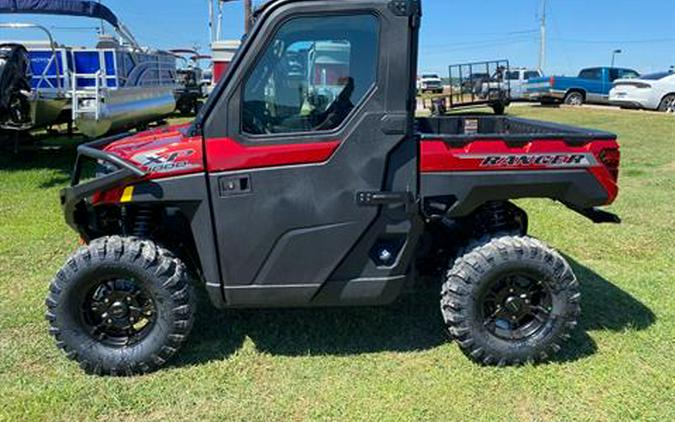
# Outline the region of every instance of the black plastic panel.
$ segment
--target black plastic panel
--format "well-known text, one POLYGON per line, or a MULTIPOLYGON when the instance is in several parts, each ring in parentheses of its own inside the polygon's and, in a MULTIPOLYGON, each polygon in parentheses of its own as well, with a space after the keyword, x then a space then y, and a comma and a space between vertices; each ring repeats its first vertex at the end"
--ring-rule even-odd
POLYGON ((584 209, 606 204, 608 198, 605 190, 593 175, 585 170, 565 170, 559 171, 548 170, 544 171, 518 171, 442 173, 422 174, 421 179, 421 193, 425 200, 441 197, 451 196, 456 199, 447 212, 447 217, 460 217, 468 215, 481 205, 489 201, 523 198, 551 198, 584 209))

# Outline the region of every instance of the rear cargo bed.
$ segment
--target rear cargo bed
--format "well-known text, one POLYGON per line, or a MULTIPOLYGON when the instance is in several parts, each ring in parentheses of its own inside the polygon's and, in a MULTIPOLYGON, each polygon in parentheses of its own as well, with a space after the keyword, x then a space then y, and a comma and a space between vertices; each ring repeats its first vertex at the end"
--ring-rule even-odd
POLYGON ((560 201, 574 209, 586 210, 613 202, 618 192, 617 182, 619 148, 615 135, 605 132, 519 118, 498 116, 451 116, 416 119, 417 132, 420 139, 420 192, 427 203, 445 205, 432 208, 451 218, 465 216, 486 202, 524 198, 548 198, 560 201))

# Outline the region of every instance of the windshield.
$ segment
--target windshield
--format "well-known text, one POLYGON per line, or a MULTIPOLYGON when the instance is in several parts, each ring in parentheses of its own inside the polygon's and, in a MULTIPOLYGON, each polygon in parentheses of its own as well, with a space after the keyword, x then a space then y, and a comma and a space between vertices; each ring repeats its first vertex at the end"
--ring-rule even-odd
POLYGON ((439 79, 438 75, 432 74, 426 74, 421 77, 424 79, 439 79))
POLYGON ((671 71, 667 72, 662 72, 650 74, 644 76, 640 79, 653 80, 659 80, 665 78, 669 76, 674 76, 675 74, 671 71))

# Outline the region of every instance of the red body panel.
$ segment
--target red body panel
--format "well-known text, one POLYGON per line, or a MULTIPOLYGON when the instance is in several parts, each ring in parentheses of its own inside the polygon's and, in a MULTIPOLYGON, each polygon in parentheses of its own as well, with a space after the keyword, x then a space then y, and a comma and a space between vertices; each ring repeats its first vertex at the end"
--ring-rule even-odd
POLYGON ((509 145, 505 140, 495 139, 474 141, 462 146, 454 146, 440 139, 429 139, 421 141, 420 168, 421 173, 486 171, 491 172, 520 170, 524 171, 543 170, 585 169, 593 174, 608 193, 608 203, 614 202, 618 194, 617 177, 602 161, 601 153, 606 150, 618 150, 620 145, 614 140, 597 140, 578 146, 573 146, 562 140, 538 140, 517 146, 509 145))
POLYGON ((109 144, 105 150, 140 167, 148 173, 146 179, 155 179, 199 172, 203 172, 206 164, 209 172, 216 172, 293 165, 321 163, 327 161, 339 146, 339 141, 256 146, 246 146, 227 138, 206 140, 208 159, 205 160, 202 136, 189 137, 184 134, 187 124, 157 129, 140 133, 109 144))
POLYGON ((148 172, 146 179, 154 179, 200 172, 204 171, 204 161, 202 141, 201 136, 191 137, 185 136, 185 130, 188 125, 180 125, 178 126, 171 126, 143 132, 137 134, 109 144, 104 150, 136 165, 148 172))
MULTIPOLYGON (((316 164, 328 161, 340 145, 339 141, 274 145, 246 146, 228 138, 210 139, 206 141, 206 154, 201 136, 190 137, 185 135, 188 124, 161 128, 140 133, 109 144, 104 150, 143 168, 147 173, 146 180, 203 172, 220 172, 292 165, 316 164)), ((593 174, 608 193, 608 203, 614 202, 618 194, 617 169, 609 167, 603 160, 603 152, 610 150, 618 154, 618 143, 614 140, 598 140, 575 146, 560 140, 538 140, 515 146, 501 139, 477 140, 458 147, 440 139, 426 139, 421 142, 420 153, 420 172, 425 173, 483 171, 481 172, 584 169, 593 174)), ((118 192, 103 192, 99 199, 106 202, 120 198, 118 192)))
POLYGON ((340 141, 258 146, 245 146, 231 139, 225 138, 207 140, 206 144, 207 156, 207 167, 209 172, 219 172, 290 165, 315 164, 327 161, 333 154, 339 145, 340 141))

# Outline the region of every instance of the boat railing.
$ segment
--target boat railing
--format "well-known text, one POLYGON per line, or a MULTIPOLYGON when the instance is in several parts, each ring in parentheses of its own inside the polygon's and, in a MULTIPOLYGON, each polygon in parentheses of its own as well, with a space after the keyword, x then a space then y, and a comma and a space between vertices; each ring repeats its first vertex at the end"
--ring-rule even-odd
POLYGON ((72 73, 72 118, 74 120, 84 113, 93 113, 96 121, 100 120, 101 112, 102 96, 102 91, 106 86, 106 80, 105 73, 99 70, 94 74, 79 74, 75 72, 72 73), (77 79, 84 76, 94 77, 94 85, 93 89, 77 89, 77 79))
MULTIPOLYGON (((52 55, 41 74, 39 75, 35 90, 36 92, 40 90, 40 87, 44 84, 51 88, 56 88, 58 96, 64 96, 65 92, 62 80, 65 76, 62 72, 61 66, 58 59, 56 44, 50 31, 45 27, 41 25, 30 23, 0 23, 0 29, 36 29, 44 32, 47 36, 52 55), (52 66, 52 62, 55 65, 56 73, 54 77, 48 74, 52 66), (50 81, 53 77, 56 81, 56 86, 50 81)), ((31 76, 35 78, 36 74, 31 76)))

